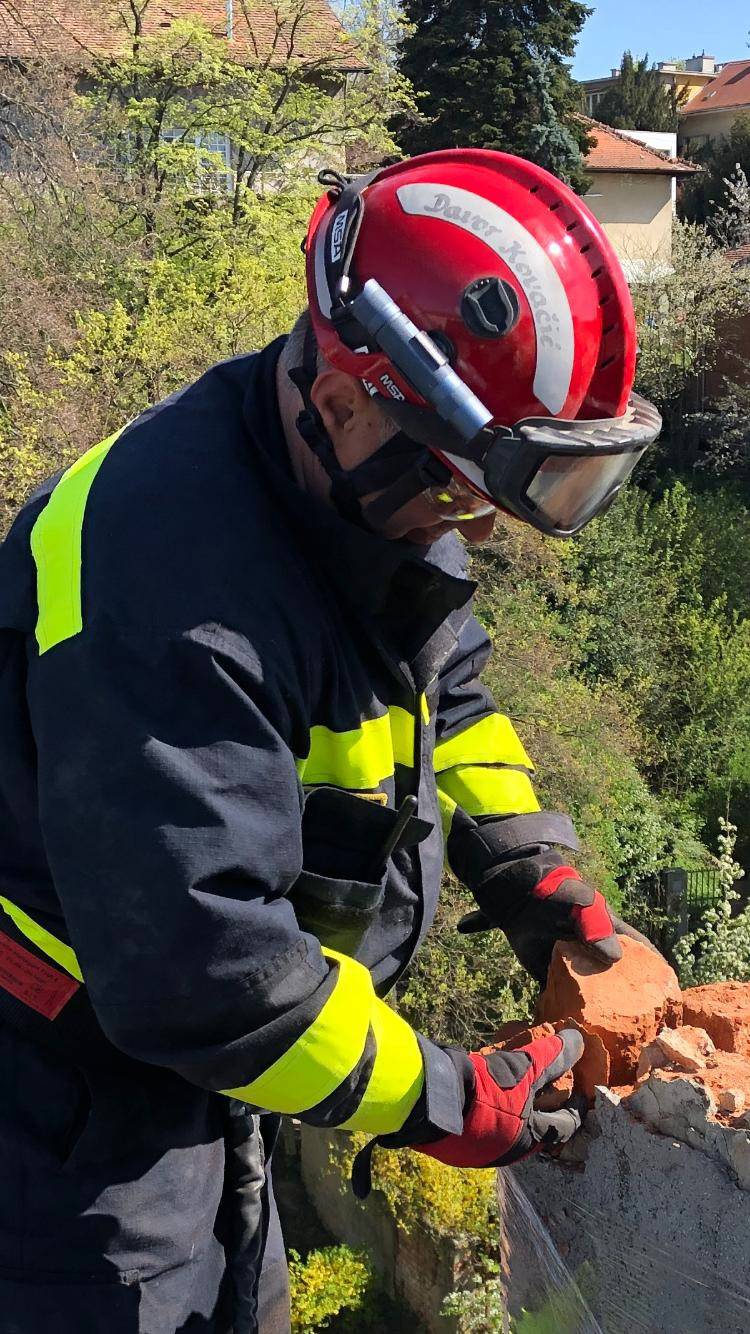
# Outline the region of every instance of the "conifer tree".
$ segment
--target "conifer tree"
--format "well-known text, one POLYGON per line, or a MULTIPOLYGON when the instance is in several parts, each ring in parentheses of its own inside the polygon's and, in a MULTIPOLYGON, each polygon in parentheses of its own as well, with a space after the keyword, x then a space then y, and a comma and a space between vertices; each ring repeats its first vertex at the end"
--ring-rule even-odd
POLYGON ((580 0, 404 0, 404 12, 411 31, 402 44, 400 68, 418 93, 421 118, 403 118, 394 131, 403 149, 411 154, 455 146, 489 147, 534 158, 539 125, 550 127, 550 110, 579 146, 586 143, 586 128, 574 118, 581 102, 566 63, 574 53, 577 36, 589 11, 580 0))
POLYGON ((634 57, 629 50, 623 54, 618 78, 596 107, 596 119, 615 128, 665 132, 676 132, 680 99, 674 90, 664 84, 655 65, 649 65, 647 55, 640 59, 634 57))

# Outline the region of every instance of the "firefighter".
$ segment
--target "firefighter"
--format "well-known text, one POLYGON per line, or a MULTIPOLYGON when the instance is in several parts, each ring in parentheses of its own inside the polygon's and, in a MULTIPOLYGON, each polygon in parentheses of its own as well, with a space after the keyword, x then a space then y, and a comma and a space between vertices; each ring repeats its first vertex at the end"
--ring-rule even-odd
MULTIPOLYGON (((490 647, 473 614, 460 541, 488 537, 498 508, 550 535, 569 537, 609 504, 660 427, 658 414, 632 391, 636 339, 629 291, 608 241, 580 198, 529 162, 483 150, 452 150, 414 159, 350 181, 329 174, 306 239, 309 305, 289 339, 219 365, 97 446, 30 497, 0 551, 0 1154, 0 1329, 8 1334, 267 1334, 288 1329, 285 1265, 267 1167, 281 1114, 321 1127, 344 1127, 463 1166, 505 1165, 536 1147, 565 1141, 581 1123, 575 1106, 539 1113, 534 1094, 580 1056, 581 1036, 567 1031, 512 1053, 463 1053, 413 1031, 386 1000, 431 926, 445 857, 478 900, 465 930, 501 927, 524 965, 542 981, 557 937, 578 935, 604 964, 619 957, 618 933, 629 930, 570 864, 579 844, 567 815, 539 810, 524 744, 478 679, 490 647)), ((367 1160, 360 1161, 357 1188, 366 1190, 367 1160)))

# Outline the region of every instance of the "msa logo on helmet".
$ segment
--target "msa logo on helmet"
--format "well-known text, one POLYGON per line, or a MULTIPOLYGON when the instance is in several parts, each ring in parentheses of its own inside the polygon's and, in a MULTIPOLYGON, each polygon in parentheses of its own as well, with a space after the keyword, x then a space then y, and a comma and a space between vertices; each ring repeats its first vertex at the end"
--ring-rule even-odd
POLYGON ((380 378, 380 382, 386 389, 392 398, 401 401, 405 401, 405 396, 398 386, 389 375, 383 374, 380 378))
POLYGON ((345 232, 348 210, 346 210, 335 218, 332 228, 331 237, 331 262, 338 262, 341 257, 345 232))
MULTIPOLYGON (((405 396, 389 375, 383 374, 380 378, 379 382, 384 386, 392 398, 405 402, 405 396)), ((381 396, 378 387, 368 380, 364 379, 360 382, 371 397, 381 396)))

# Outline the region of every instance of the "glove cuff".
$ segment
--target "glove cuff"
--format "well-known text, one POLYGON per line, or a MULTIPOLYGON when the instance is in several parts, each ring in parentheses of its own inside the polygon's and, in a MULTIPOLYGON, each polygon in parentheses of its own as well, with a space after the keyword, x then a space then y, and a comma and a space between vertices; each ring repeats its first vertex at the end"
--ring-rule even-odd
POLYGON ((473 891, 484 882, 488 874, 504 863, 523 859, 555 845, 577 851, 580 845, 569 817, 557 812, 537 812, 521 815, 486 817, 479 822, 459 809, 455 812, 447 847, 449 864, 457 877, 473 891))

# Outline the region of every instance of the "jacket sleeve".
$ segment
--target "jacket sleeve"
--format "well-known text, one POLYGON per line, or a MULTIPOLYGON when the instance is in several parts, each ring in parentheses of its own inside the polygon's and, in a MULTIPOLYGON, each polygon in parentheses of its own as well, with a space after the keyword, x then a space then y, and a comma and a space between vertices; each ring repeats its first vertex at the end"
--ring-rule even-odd
POLYGON ((449 864, 456 875, 472 888, 487 869, 488 855, 479 829, 492 824, 492 847, 508 860, 508 871, 518 869, 518 859, 557 844, 575 849, 579 846, 570 819, 559 813, 542 811, 531 783, 534 766, 509 718, 499 712, 489 689, 478 678, 491 652, 490 640, 475 617, 471 617, 462 630, 457 647, 441 674, 434 762, 449 864))
POLYGON ((299 928, 287 893, 302 869, 301 791, 291 747, 289 709, 243 636, 214 625, 170 635, 116 633, 103 615, 84 631, 43 654, 31 665, 30 696, 38 752, 40 815, 49 861, 70 938, 100 1024, 114 1045, 138 1059, 171 1068, 199 1086, 232 1094, 261 1109, 299 1115, 314 1123, 343 1125, 377 1134, 398 1131, 417 1105, 434 1104, 432 1120, 446 1130, 461 1129, 461 1096, 454 1065, 442 1050, 418 1035, 375 994, 366 967, 327 950, 299 928))

